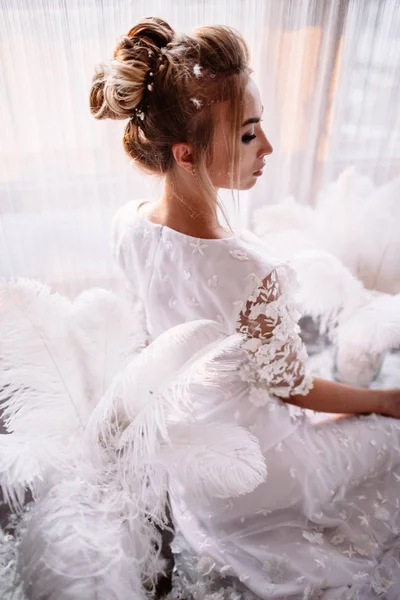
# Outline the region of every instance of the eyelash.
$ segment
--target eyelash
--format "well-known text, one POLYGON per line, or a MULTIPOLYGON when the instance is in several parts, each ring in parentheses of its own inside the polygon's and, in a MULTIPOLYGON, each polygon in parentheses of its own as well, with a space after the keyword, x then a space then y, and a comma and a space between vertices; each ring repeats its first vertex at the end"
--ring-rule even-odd
POLYGON ((249 144, 255 137, 256 139, 256 135, 244 135, 242 138, 242 142, 246 144, 249 144))
MULTIPOLYGON (((257 137, 255 134, 247 134, 242 136, 242 143, 247 144, 248 144, 254 139, 257 137)), ((260 124, 263 120, 264 119, 260 119, 260 124)))

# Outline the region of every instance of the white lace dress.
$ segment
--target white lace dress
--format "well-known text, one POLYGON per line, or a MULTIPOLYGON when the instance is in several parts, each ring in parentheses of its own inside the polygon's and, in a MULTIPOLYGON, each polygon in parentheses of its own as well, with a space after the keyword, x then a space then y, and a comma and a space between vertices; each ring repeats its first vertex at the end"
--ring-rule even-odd
POLYGON ((267 478, 254 492, 229 500, 216 499, 206 504, 177 484, 171 490, 174 520, 184 537, 201 558, 223 574, 235 575, 262 599, 400 599, 400 421, 376 415, 351 417, 314 424, 304 415, 302 410, 281 400, 291 394, 307 394, 313 384, 307 369, 307 354, 299 334, 295 273, 288 264, 271 255, 267 246, 248 231, 237 231, 233 237, 215 240, 197 239, 151 222, 136 212, 141 200, 127 204, 119 210, 113 222, 112 243, 114 254, 143 305, 146 327, 151 340, 172 326, 186 321, 202 318, 217 320, 228 334, 243 332, 242 361, 223 397, 203 397, 196 410, 199 422, 236 423, 247 428, 258 437, 268 468, 267 478))

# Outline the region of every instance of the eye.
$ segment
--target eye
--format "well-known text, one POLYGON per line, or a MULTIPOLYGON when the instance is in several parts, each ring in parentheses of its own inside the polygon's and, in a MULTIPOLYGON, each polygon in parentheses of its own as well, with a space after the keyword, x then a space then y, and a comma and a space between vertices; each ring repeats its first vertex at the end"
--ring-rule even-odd
MULTIPOLYGON (((244 134, 241 139, 242 143, 249 144, 252 140, 256 138, 256 135, 254 134, 244 134)), ((264 120, 262 119, 261 118, 259 123, 260 123, 264 120)))
POLYGON ((249 134, 242 136, 242 142, 246 144, 250 143, 255 137, 256 139, 256 135, 247 135, 249 134))

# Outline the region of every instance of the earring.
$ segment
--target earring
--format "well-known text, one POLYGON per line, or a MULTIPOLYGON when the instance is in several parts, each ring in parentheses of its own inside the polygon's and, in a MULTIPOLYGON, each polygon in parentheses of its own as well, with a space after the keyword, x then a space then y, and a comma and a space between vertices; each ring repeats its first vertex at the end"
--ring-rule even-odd
POLYGON ((192 174, 195 175, 196 173, 194 167, 192 170, 192 174))

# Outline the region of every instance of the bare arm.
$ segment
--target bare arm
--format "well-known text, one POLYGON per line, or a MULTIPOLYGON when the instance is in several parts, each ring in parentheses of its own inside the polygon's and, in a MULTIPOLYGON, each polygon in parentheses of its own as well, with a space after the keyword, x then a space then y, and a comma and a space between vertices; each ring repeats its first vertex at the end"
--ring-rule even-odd
POLYGON ((359 388, 315 377, 313 379, 313 388, 309 391, 307 395, 291 395, 283 400, 291 404, 321 412, 332 413, 369 414, 373 413, 384 414, 390 414, 389 407, 398 390, 378 390, 359 388))

